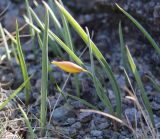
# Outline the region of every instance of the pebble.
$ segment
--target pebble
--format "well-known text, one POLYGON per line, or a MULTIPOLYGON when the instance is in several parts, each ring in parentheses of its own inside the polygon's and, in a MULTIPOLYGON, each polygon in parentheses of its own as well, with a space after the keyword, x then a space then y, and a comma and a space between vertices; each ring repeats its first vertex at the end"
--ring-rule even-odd
POLYGON ((105 122, 100 124, 96 127, 100 130, 102 130, 107 128, 111 125, 110 124, 109 122, 105 122))
POLYGON ((17 95, 22 102, 25 102, 25 93, 23 92, 19 92, 21 93, 17 93, 19 94, 17 95))
POLYGON ((71 124, 75 123, 76 119, 74 118, 68 118, 67 121, 68 124, 73 125, 71 124))
POLYGON ((80 113, 79 113, 78 117, 80 121, 81 122, 85 123, 91 120, 92 118, 92 113, 87 112, 83 113, 84 112, 80 113))
POLYGON ((154 102, 151 102, 152 109, 156 111, 160 110, 160 104, 157 103, 153 101, 154 102))
POLYGON ((77 129, 77 130, 81 128, 81 123, 79 122, 77 122, 75 123, 70 127, 76 129, 77 129))
POLYGON ((154 7, 153 16, 155 19, 156 20, 160 19, 160 5, 157 5, 154 7))
POLYGON ((125 109, 125 114, 128 118, 130 122, 134 122, 135 121, 135 118, 136 118, 137 121, 139 119, 139 115, 137 109, 134 108, 127 108, 127 109, 125 109), (136 116, 136 117, 135 117, 136 116))
POLYGON ((40 139, 56 139, 58 138, 48 137, 45 137, 41 138, 37 138, 40 139))
POLYGON ((76 136, 77 132, 77 130, 73 128, 67 127, 56 127, 56 130, 60 133, 66 135, 70 137, 72 137, 76 136))
POLYGON ((23 26, 25 23, 23 19, 24 18, 19 17, 18 12, 18 10, 17 9, 13 9, 9 11, 5 14, 4 22, 5 28, 10 32, 11 32, 15 31, 16 27, 16 20, 18 20, 19 27, 23 26))
POLYGON ((103 132, 99 130, 92 130, 91 133, 92 136, 97 137, 98 137, 103 135, 103 132))
POLYGON ((61 106, 55 109, 53 113, 53 118, 52 116, 53 120, 54 120, 58 122, 65 122, 66 121, 68 117, 75 117, 75 112, 74 114, 73 110, 72 106, 71 106, 67 104, 63 105, 65 106, 61 106))
POLYGON ((76 109, 83 108, 85 106, 79 101, 72 101, 71 105, 76 109))

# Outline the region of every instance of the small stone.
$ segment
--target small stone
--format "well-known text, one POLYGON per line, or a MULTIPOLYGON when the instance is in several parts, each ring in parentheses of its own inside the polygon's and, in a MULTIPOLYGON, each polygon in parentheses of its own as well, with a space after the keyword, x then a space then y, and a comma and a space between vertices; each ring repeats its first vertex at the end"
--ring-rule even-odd
POLYGON ((86 123, 87 122, 91 120, 92 118, 92 113, 88 112, 83 113, 83 112, 79 114, 79 118, 80 122, 86 123))
POLYGON ((71 117, 75 117, 75 112, 74 114, 73 110, 72 106, 71 106, 67 104, 66 104, 63 106, 59 107, 55 109, 53 113, 53 118, 52 116, 53 120, 54 120, 58 122, 64 122, 68 119, 67 118, 71 117))
POLYGON ((113 91, 109 89, 108 88, 109 98, 110 100, 114 100, 115 99, 115 95, 113 91))
POLYGON ((157 111, 160 110, 160 104, 157 103, 153 101, 151 104, 153 110, 157 111))
POLYGON ((75 123, 76 119, 75 121, 75 118, 68 118, 67 121, 68 124, 73 125, 71 124, 75 123))
POLYGON ((5 14, 4 23, 6 29, 10 32, 12 32, 16 30, 16 20, 18 20, 19 27, 23 26, 25 23, 23 19, 23 18, 18 17, 19 15, 18 14, 18 10, 17 9, 13 10, 12 8, 12 10, 8 12, 5 14))
POLYGON ((37 138, 40 139, 56 139, 58 138, 48 137, 45 137, 41 138, 37 138))
POLYGON ((85 135, 85 132, 82 130, 80 130, 79 133, 81 135, 85 135))
POLYGON ((35 86, 36 89, 40 90, 41 88, 41 79, 37 79, 35 86))
POLYGON ((27 55, 26 59, 29 61, 34 61, 35 59, 35 55, 31 53, 27 55))
POLYGON ((130 122, 134 122, 134 121, 139 119, 139 114, 137 110, 138 109, 132 108, 129 108, 125 109, 125 114, 128 118, 130 122), (136 118, 135 120, 135 116, 136 114, 136 118))
POLYGON ((91 120, 90 125, 90 129, 92 130, 96 130, 97 128, 95 124, 95 121, 93 120, 91 120))
POLYGON ((84 105, 79 101, 72 101, 71 105, 74 106, 75 109, 83 108, 84 105))
POLYGON ((25 102, 25 93, 23 92, 19 92, 21 93, 17 93, 19 94, 17 95, 22 102, 25 102))
POLYGON ((69 127, 56 127, 56 130, 60 133, 61 133, 70 137, 74 137, 77 133, 77 130, 69 127))
POLYGON ((103 132, 98 130, 92 130, 91 133, 92 136, 97 137, 104 135, 103 134, 103 132))
POLYGON ((98 129, 101 130, 108 128, 110 125, 111 124, 107 122, 103 122, 105 123, 102 123, 98 125, 98 129))
POLYGON ((155 98, 155 102, 159 104, 160 104, 160 94, 158 93, 157 93, 155 98))
POLYGON ((156 127, 158 128, 160 124, 160 118, 158 116, 154 115, 154 122, 156 127))
POLYGON ((156 20, 159 19, 160 19, 160 5, 158 5, 154 7, 153 15, 156 20))
POLYGON ((79 122, 74 123, 71 127, 77 129, 77 130, 81 128, 81 123, 79 122))

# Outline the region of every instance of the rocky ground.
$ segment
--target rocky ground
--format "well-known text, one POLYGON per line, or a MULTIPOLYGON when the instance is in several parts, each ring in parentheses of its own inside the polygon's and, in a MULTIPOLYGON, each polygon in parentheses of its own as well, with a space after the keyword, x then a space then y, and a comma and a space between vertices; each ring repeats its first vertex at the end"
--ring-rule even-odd
MULTIPOLYGON (((89 30, 94 32, 93 40, 106 58, 109 63, 110 64, 120 86, 123 91, 122 98, 124 99, 123 104, 123 114, 126 115, 131 123, 135 123, 134 114, 137 114, 137 121, 140 121, 140 114, 131 101, 126 100, 124 90, 125 80, 120 67, 120 60, 121 56, 120 51, 120 47, 118 33, 118 24, 121 19, 124 33, 125 41, 131 52, 137 66, 138 66, 139 72, 145 84, 145 88, 151 102, 154 111, 157 128, 160 121, 160 94, 154 88, 151 83, 147 80, 146 75, 151 75, 156 78, 159 83, 160 79, 159 73, 160 71, 160 57, 155 51, 145 38, 136 28, 116 7, 113 1, 109 0, 94 0, 90 1, 82 0, 77 0, 73 1, 69 0, 70 1, 64 1, 64 3, 76 19, 83 27, 87 26, 89 30)), ((50 118, 50 125, 48 125, 48 136, 54 138, 101 139, 111 138, 116 139, 134 138, 132 132, 127 127, 122 126, 116 130, 114 128, 111 120, 97 114, 85 113, 78 110, 86 107, 78 101, 68 98, 66 101, 62 96, 60 99, 58 104, 53 113, 51 111, 55 104, 59 94, 51 81, 49 83, 49 94, 48 99, 50 103, 48 105, 48 121, 50 118)), ((159 0, 138 0, 132 1, 130 0, 122 1, 117 1, 121 6, 135 17, 151 34, 157 43, 160 43, 159 27, 160 21, 160 4, 159 0)), ((41 80, 41 54, 39 49, 35 58, 32 48, 32 43, 28 37, 23 37, 22 40, 24 54, 28 69, 29 75, 34 74, 31 80, 32 88, 32 95, 30 107, 28 111, 28 116, 33 117, 32 126, 36 128, 36 133, 39 134, 38 130, 39 106, 40 102, 39 100, 41 80)), ((16 102, 12 100, 3 111, 0 111, 0 123, 3 130, 0 133, 3 134, 3 138, 15 137, 16 139, 20 134, 24 139, 27 131, 25 124, 17 107, 16 102)), ((8 90, 15 90, 23 81, 20 67, 13 58, 11 61, 12 64, 5 60, 0 60, 0 80, 1 84, 0 91, 0 101, 2 101, 12 92, 8 90)), ((26 24, 22 16, 25 12, 25 6, 23 1, 13 0, 0 1, 0 21, 7 30, 14 33, 15 29, 15 22, 17 18, 21 27, 26 24)), ((99 107, 105 112, 108 112, 97 97, 95 89, 92 83, 85 74, 79 74, 81 89, 81 98, 82 98, 99 107)), ((59 70, 53 65, 53 70, 52 75, 54 76, 56 83, 62 87, 69 74, 67 74, 59 70)), ((115 106, 115 99, 113 91, 109 84, 107 77, 103 77, 103 72, 100 68, 98 69, 99 76, 104 83, 105 88, 109 90, 109 98, 115 106)), ((71 76, 65 88, 65 92, 75 94, 75 89, 72 81, 73 77, 71 76)), ((77 50, 83 50, 84 45, 79 37, 73 32, 75 45, 77 50)), ((32 1, 31 4, 36 11, 39 17, 43 17, 44 12, 43 12, 42 7, 38 8, 34 8, 32 1)), ((24 92, 21 92, 18 96, 16 100, 23 105, 24 99, 24 92)), ((82 57, 83 61, 90 63, 89 62, 88 51, 82 57)), ((1 42, 0 51, 0 56, 2 56, 5 51, 2 43, 1 42)), ((21 34, 28 34, 28 29, 26 26, 21 32, 21 34)), ((56 58, 55 54, 49 53, 50 59, 52 60, 56 58)), ((133 75, 130 75, 130 76, 137 91, 133 75)), ((140 137, 142 131, 139 130, 140 137)))

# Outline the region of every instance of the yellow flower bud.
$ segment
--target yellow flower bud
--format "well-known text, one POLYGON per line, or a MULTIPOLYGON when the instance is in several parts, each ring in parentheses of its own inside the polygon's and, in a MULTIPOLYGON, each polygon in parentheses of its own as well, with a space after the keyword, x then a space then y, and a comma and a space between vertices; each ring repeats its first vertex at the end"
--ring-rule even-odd
POLYGON ((73 73, 87 72, 88 71, 84 69, 76 64, 69 61, 53 61, 50 63, 54 64, 66 72, 73 73))

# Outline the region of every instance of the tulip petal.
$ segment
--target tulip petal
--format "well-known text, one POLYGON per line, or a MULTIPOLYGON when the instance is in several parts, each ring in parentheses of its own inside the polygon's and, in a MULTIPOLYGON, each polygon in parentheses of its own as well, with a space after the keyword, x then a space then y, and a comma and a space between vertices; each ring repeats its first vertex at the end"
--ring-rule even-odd
POLYGON ((51 63, 57 66, 63 70, 70 73, 75 73, 86 72, 88 71, 84 69, 78 65, 69 61, 52 61, 51 63))

